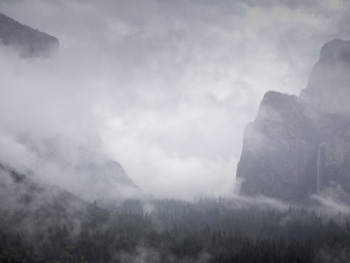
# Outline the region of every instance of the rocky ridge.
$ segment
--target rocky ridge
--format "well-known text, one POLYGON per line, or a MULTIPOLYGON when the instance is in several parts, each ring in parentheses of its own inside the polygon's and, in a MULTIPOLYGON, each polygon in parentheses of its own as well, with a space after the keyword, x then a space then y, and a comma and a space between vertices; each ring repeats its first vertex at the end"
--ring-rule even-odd
POLYGON ((11 46, 16 48, 20 51, 21 55, 26 57, 39 56, 48 56, 54 50, 58 47, 59 43, 57 38, 48 34, 41 32, 28 26, 24 25, 5 15, 0 13, 0 43, 6 46, 11 46))
POLYGON ((237 169, 237 178, 242 180, 240 192, 243 195, 254 196, 261 195, 297 203, 303 202, 315 194, 332 196, 344 200, 350 192, 350 56, 350 41, 334 40, 322 46, 319 60, 314 67, 310 76, 308 85, 301 93, 299 97, 272 91, 266 93, 262 101, 256 119, 246 127, 242 153, 237 169))

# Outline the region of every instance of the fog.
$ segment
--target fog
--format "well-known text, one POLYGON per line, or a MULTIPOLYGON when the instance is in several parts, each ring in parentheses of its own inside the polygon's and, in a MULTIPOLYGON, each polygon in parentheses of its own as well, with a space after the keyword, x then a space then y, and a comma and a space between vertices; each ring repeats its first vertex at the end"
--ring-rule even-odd
POLYGON ((156 197, 169 197, 192 199, 201 196, 229 196, 233 194, 236 167, 241 151, 245 124, 254 119, 264 93, 269 90, 298 94, 306 86, 309 74, 323 44, 334 38, 349 39, 349 5, 347 1, 267 1, 171 1, 143 0, 132 1, 34 0, 0 0, 0 11, 22 23, 57 37, 60 42, 59 50, 49 58, 22 58, 10 47, 0 47, 1 89, 0 105, 1 147, 1 159, 11 166, 22 167, 22 171, 33 170, 39 173, 41 179, 72 189, 81 187, 78 181, 72 185, 71 174, 63 172, 51 165, 45 165, 31 151, 20 143, 18 138, 40 142, 61 136, 120 162, 128 175, 146 194, 156 197), (39 165, 47 168, 39 170, 39 165))

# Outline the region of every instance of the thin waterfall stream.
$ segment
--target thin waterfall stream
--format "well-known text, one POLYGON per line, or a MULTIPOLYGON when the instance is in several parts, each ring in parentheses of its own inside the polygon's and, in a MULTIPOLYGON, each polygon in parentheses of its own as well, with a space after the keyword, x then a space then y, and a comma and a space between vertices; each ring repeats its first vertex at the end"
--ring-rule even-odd
POLYGON ((321 187, 321 170, 322 166, 321 168, 322 163, 321 156, 323 146, 327 143, 323 143, 319 145, 318 149, 317 166, 317 193, 320 193, 321 187))

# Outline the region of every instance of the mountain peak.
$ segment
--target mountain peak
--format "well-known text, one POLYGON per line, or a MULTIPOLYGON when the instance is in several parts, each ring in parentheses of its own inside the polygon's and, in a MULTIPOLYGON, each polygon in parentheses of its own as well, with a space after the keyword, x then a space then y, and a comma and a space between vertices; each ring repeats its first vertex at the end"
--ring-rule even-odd
POLYGON ((303 101, 327 113, 338 114, 345 116, 350 116, 350 108, 349 104, 350 96, 350 41, 346 41, 337 39, 327 43, 322 47, 319 60, 315 65, 310 75, 307 87, 301 92, 300 97, 303 101))
POLYGON ((350 41, 347 41, 338 39, 334 39, 323 46, 320 53, 320 61, 326 63, 340 63, 338 62, 350 63, 350 41))
POLYGON ((275 91, 270 91, 266 92, 263 98, 261 103, 261 107, 268 106, 274 108, 284 109, 287 103, 288 104, 294 104, 294 102, 297 98, 297 96, 279 92, 275 91))

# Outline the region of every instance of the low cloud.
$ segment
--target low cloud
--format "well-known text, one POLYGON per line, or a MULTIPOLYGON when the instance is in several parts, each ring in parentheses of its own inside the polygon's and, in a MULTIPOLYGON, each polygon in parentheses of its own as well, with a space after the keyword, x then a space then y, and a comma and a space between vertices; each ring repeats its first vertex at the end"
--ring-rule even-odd
POLYGON ((242 146, 244 126, 254 118, 263 95, 268 89, 297 94, 305 87, 313 64, 317 60, 320 48, 327 41, 336 37, 347 38, 349 34, 347 27, 349 4, 345 1, 295 1, 291 3, 284 1, 201 1, 174 1, 141 0, 134 2, 104 0, 100 1, 19 1, 1 0, 0 8, 2 12, 25 24, 54 35, 60 39, 60 50, 50 59, 20 59, 12 49, 0 47, 0 64, 2 81, 0 102, 1 129, 18 139, 24 135, 39 139, 64 136, 87 145, 121 162, 129 176, 147 193, 164 197, 172 196, 190 199, 200 195, 230 195, 234 186, 235 170, 242 146))

